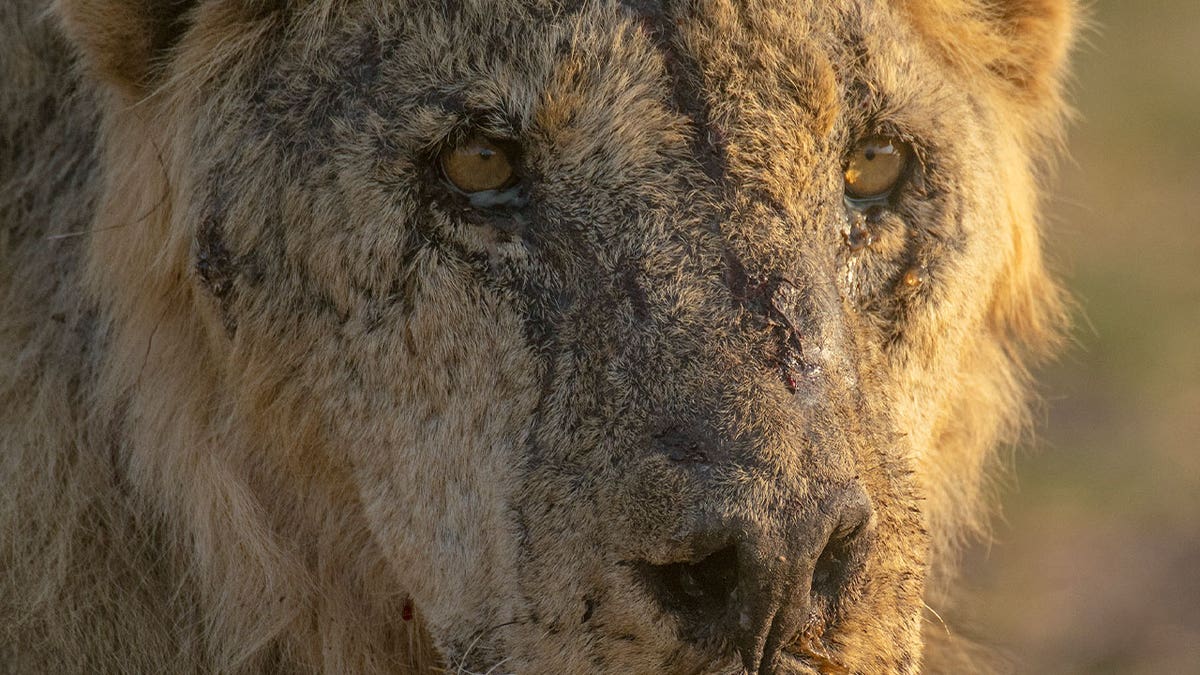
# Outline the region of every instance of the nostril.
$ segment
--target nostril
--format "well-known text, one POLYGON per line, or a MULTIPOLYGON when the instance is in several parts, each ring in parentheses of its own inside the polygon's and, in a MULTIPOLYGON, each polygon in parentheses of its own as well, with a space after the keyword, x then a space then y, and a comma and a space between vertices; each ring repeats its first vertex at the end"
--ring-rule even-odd
POLYGON ((646 570, 653 590, 665 608, 678 616, 684 624, 698 628, 709 625, 726 611, 738 582, 737 548, 731 545, 715 552, 697 561, 647 566, 646 570))
POLYGON ((813 573, 811 591, 815 598, 834 598, 838 593, 844 580, 848 552, 843 540, 831 540, 824 548, 815 565, 813 573))
POLYGON ((835 605, 839 597, 844 591, 850 578, 861 563, 863 544, 871 513, 867 511, 860 517, 856 516, 844 519, 831 535, 818 557, 813 569, 811 591, 815 609, 830 608, 835 605))

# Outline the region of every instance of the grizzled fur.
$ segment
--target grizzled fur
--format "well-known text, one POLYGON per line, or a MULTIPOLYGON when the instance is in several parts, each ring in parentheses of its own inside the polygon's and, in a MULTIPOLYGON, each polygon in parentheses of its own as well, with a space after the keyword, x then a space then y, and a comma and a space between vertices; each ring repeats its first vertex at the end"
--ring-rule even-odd
MULTIPOLYGON (((790 618, 797 629, 777 672, 909 673, 962 667, 930 607, 943 603, 957 543, 983 526, 993 449, 1021 429, 1027 361, 1051 347, 1061 319, 1059 293, 1042 266, 1036 216, 1037 169, 1060 124, 1060 78, 1072 20, 1069 0, 586 0, 303 0, 7 0, 0 10, 0 625, 0 670, 13 673, 304 672, 735 672, 753 661, 736 637, 689 624, 648 591, 647 570, 695 557, 710 544, 688 537, 712 517, 803 558, 795 524, 832 532, 821 495, 863 490, 873 513, 839 593, 790 618), (499 215, 473 210, 447 188, 434 166, 439 150, 474 132, 517 141, 528 205, 499 215), (918 148, 919 162, 891 204, 860 224, 842 198, 842 160, 858 137, 897 134, 918 148), (871 246, 847 246, 850 226, 872 228, 871 246)), ((791 589, 785 562, 763 576, 791 589)))

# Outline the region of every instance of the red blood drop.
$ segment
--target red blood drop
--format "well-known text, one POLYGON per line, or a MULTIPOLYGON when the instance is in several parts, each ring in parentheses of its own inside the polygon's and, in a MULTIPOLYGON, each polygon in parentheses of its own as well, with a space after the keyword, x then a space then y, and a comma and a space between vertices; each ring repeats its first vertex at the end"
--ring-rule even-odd
POLYGON ((791 394, 796 393, 797 387, 795 378, 790 367, 785 365, 786 366, 781 367, 782 374, 785 381, 785 385, 791 394))
POLYGON ((404 604, 402 610, 402 617, 403 621, 408 622, 413 619, 413 606, 411 600, 407 600, 404 604))

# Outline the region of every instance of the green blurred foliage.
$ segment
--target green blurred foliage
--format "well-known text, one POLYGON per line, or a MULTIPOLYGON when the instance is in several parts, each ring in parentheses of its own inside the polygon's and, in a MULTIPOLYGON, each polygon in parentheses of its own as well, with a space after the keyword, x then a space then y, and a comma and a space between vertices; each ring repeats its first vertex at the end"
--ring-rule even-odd
POLYGON ((1048 200, 1047 249, 1079 304, 1072 346, 1057 364, 1044 370, 1038 442, 1017 454, 1015 477, 1004 496, 1004 519, 996 528, 994 542, 968 553, 964 577, 976 595, 957 614, 969 633, 1007 648, 1016 673, 1200 673, 1200 109, 1200 0, 1104 0, 1090 4, 1091 22, 1076 53, 1072 98, 1079 113, 1068 137, 1068 158, 1060 167, 1048 200))

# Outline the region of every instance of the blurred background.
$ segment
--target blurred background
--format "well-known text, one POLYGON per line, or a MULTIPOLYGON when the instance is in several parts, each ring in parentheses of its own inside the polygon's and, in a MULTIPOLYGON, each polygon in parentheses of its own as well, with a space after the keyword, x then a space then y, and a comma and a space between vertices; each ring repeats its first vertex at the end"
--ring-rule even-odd
POLYGON ((1041 371, 1043 405, 1035 447, 1019 449, 992 544, 975 547, 966 557, 966 585, 974 593, 969 615, 955 614, 969 632, 1006 647, 1016 673, 1200 674, 1200 0, 1100 0, 1090 2, 1092 23, 1076 53, 1073 96, 1079 115, 1069 135, 1069 158, 1061 165, 1049 205, 1048 250, 1080 305, 1072 345, 1058 363, 1041 371))

